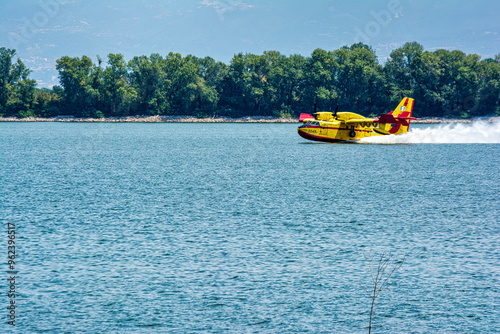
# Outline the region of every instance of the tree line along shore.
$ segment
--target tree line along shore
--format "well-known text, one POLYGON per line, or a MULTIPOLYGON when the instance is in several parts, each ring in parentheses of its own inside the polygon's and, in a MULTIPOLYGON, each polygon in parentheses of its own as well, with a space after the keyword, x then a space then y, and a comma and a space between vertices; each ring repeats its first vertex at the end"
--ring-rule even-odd
POLYGON ((24 119, 29 120, 78 121, 82 119, 100 121, 232 121, 291 122, 302 112, 311 113, 316 103, 318 110, 331 110, 336 107, 368 116, 375 116, 393 109, 404 96, 415 98, 414 117, 443 119, 468 119, 473 117, 500 116, 500 54, 486 59, 457 50, 426 51, 418 42, 410 42, 394 50, 384 64, 380 64, 373 48, 361 42, 332 51, 316 49, 308 58, 298 54, 286 56, 276 51, 266 51, 261 55, 238 53, 226 64, 207 57, 203 58, 175 53, 165 55, 136 56, 127 62, 121 54, 108 54, 106 61, 97 56, 95 61, 88 57, 62 57, 55 62, 60 84, 51 89, 37 88, 36 80, 30 78, 31 70, 17 57, 15 50, 0 47, 0 120, 24 119))
MULTIPOLYGON (((249 116, 236 118, 224 116, 204 117, 188 116, 184 115, 174 116, 163 116, 157 115, 153 116, 139 115, 133 116, 105 117, 102 118, 88 117, 61 116, 53 117, 26 117, 22 118, 18 117, 0 117, 0 122, 52 122, 75 123, 298 123, 300 119, 293 117, 254 116, 249 116)), ((410 122, 413 124, 436 124, 459 123, 471 123, 477 121, 481 121, 489 123, 500 122, 500 116, 490 116, 486 117, 477 117, 464 119, 428 117, 419 118, 410 122)))

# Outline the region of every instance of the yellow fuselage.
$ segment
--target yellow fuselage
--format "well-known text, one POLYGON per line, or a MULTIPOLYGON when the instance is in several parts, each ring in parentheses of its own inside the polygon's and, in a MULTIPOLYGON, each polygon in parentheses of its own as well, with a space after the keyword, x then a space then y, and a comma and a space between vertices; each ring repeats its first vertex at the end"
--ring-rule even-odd
POLYGON ((392 124, 387 124, 375 123, 373 119, 363 117, 361 115, 349 112, 339 112, 335 117, 329 112, 318 112, 315 119, 305 119, 303 125, 299 126, 298 132, 301 137, 311 140, 327 142, 333 142, 357 140, 367 137, 388 134, 392 124))

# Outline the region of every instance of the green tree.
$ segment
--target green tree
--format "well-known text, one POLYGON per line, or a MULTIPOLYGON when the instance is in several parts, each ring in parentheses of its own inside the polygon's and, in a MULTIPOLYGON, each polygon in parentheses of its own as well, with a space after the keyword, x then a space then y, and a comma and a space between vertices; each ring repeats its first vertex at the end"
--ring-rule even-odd
POLYGON ((441 49, 433 52, 426 51, 421 54, 422 64, 417 78, 418 86, 415 90, 415 98, 419 106, 416 116, 423 116, 468 117, 470 112, 474 113, 478 110, 477 103, 477 98, 481 83, 480 72, 481 65, 479 56, 475 55, 469 55, 457 50, 452 51, 441 49))
POLYGON ((375 52, 371 47, 362 43, 356 43, 349 47, 344 47, 334 52, 337 69, 335 77, 335 85, 338 96, 338 104, 342 107, 348 107, 349 110, 362 114, 380 114, 381 111, 385 111, 389 107, 387 81, 382 67, 378 62, 375 52))
POLYGON ((19 58, 16 63, 12 67, 13 78, 12 83, 9 88, 10 94, 7 104, 7 108, 22 117, 31 116, 36 116, 32 110, 34 97, 35 95, 36 81, 28 78, 31 71, 23 63, 19 58))
POLYGON ((155 53, 149 57, 145 56, 135 57, 128 63, 128 67, 130 82, 132 86, 136 90, 137 94, 135 109, 138 114, 151 114, 156 115, 165 114, 170 111, 170 104, 167 98, 167 93, 171 88, 171 82, 168 78, 163 68, 164 64, 164 60, 162 56, 155 53))
POLYGON ((203 78, 208 86, 214 87, 219 93, 221 89, 221 85, 222 81, 227 74, 228 66, 223 63, 219 61, 215 61, 212 57, 206 57, 197 60, 200 70, 198 75, 203 78))
POLYGON ((275 73, 273 76, 273 82, 276 82, 278 93, 277 103, 282 111, 290 114, 294 114, 297 116, 302 111, 309 111, 311 106, 309 105, 304 107, 302 103, 303 95, 303 91, 301 88, 305 85, 304 72, 304 67, 306 63, 306 59, 300 55, 296 54, 288 57, 283 57, 279 68, 274 69, 275 73))
POLYGON ((391 99, 392 103, 397 103, 404 97, 413 97, 418 85, 418 79, 422 66, 422 54, 424 50, 423 46, 416 42, 408 42, 401 47, 391 52, 390 57, 387 61, 384 67, 391 91, 391 99))
POLYGON ((72 58, 67 56, 64 56, 56 61, 56 68, 59 73, 60 83, 63 89, 62 94, 62 98, 63 112, 69 114, 77 116, 91 116, 95 115, 96 108, 99 98, 99 91, 94 86, 98 80, 93 75, 95 72, 95 67, 91 59, 86 56, 72 58))
POLYGON ((250 54, 246 55, 246 64, 247 72, 245 76, 246 89, 249 93, 249 97, 250 111, 252 114, 263 115, 272 108, 272 94, 274 90, 268 81, 271 68, 270 65, 269 60, 265 54, 261 56, 250 54))
POLYGON ((25 117, 30 116, 36 116, 32 108, 35 95, 36 81, 28 78, 31 72, 19 58, 14 62, 16 51, 2 47, 0 50, 0 114, 25 117))
POLYGON ((16 50, 7 49, 1 46, 0 51, 0 114, 3 114, 7 112, 6 108, 9 97, 9 88, 12 83, 13 76, 12 71, 12 61, 16 53, 16 50))
POLYGON ((44 117, 50 117, 57 116, 59 112, 60 96, 54 91, 47 89, 37 89, 34 100, 33 105, 34 112, 37 116, 44 117))
POLYGON ((321 49, 316 49, 308 59, 307 57, 304 67, 304 76, 305 84, 303 88, 303 93, 305 108, 311 110, 312 106, 316 103, 320 110, 331 110, 337 101, 338 95, 336 84, 336 76, 338 75, 339 65, 334 54, 321 49))
POLYGON ((481 62, 479 74, 479 78, 480 82, 476 102, 476 108, 474 111, 474 115, 492 115, 490 114, 500 115, 500 53, 493 59, 487 59, 481 62))
POLYGON ((137 90, 129 84, 127 65, 122 54, 108 54, 108 65, 102 72, 102 84, 99 85, 99 94, 103 108, 104 115, 121 116, 125 116, 130 113, 132 104, 134 103, 137 97, 137 90))
POLYGON ((247 74, 248 70, 246 64, 246 56, 242 53, 238 54, 234 55, 227 69, 227 74, 223 79, 221 85, 221 93, 219 105, 219 111, 222 115, 231 116, 238 116, 249 115, 252 111, 252 106, 248 97, 251 97, 247 83, 249 75, 247 74))
POLYGON ((302 56, 294 55, 287 57, 281 54, 277 51, 266 51, 260 56, 262 65, 260 72, 264 74, 261 83, 265 96, 265 102, 264 106, 268 109, 267 113, 260 112, 263 114, 278 116, 291 116, 293 113, 293 107, 299 108, 299 101, 301 94, 299 89, 303 80, 303 68, 305 64, 305 60, 302 56))

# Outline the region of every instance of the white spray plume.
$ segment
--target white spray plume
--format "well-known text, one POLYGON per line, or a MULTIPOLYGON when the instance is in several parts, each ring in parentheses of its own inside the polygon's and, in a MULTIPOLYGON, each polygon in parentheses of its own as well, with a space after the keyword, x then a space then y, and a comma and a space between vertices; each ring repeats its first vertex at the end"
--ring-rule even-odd
POLYGON ((428 128, 411 128, 407 134, 368 137, 361 140, 360 143, 393 144, 428 143, 432 144, 455 143, 500 143, 500 121, 491 122, 481 121, 477 121, 470 123, 453 123, 427 127, 428 128))

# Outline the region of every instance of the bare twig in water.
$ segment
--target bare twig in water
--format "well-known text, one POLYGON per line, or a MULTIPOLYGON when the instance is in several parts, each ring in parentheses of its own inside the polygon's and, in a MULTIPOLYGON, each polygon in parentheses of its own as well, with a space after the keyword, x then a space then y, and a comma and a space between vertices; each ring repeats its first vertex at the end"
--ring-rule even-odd
MULTIPOLYGON (((365 254, 364 256, 369 265, 373 288, 371 292, 371 304, 369 324, 369 334, 371 334, 372 322, 374 311, 375 302, 378 297, 386 284, 394 273, 397 270, 401 267, 407 257, 405 256, 402 260, 394 262, 392 268, 389 268, 391 264, 392 254, 391 252, 383 252, 378 259, 378 262, 375 266, 372 265, 373 259, 377 260, 372 254, 369 258, 365 254)), ((390 291, 387 287, 385 288, 390 291)))

